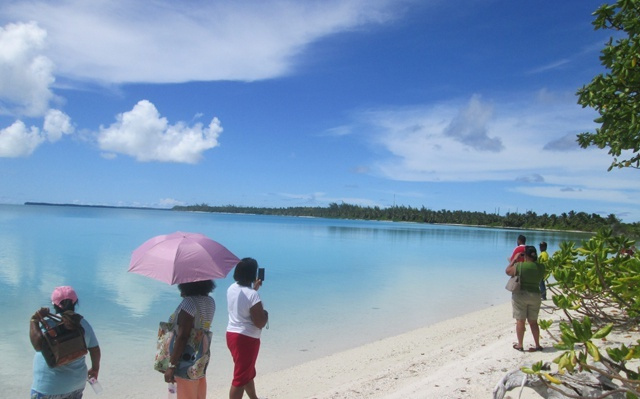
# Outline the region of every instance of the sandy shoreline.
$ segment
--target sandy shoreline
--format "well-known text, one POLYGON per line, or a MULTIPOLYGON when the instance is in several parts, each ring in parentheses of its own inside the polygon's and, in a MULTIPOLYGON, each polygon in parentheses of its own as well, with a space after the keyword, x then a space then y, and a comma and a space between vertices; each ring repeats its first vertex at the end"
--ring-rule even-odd
MULTIPOLYGON (((541 360, 551 362, 561 352, 552 347, 553 342, 547 332, 541 331, 541 344, 546 349, 542 352, 519 352, 512 348, 515 338, 515 323, 511 316, 511 303, 507 302, 405 333, 323 357, 292 367, 268 373, 260 371, 268 368, 269 356, 259 357, 256 384, 260 397, 272 399, 334 399, 367 398, 402 399, 445 398, 492 398, 493 390, 506 373, 541 360)), ((153 372, 147 367, 154 351, 149 348, 141 352, 139 343, 134 343, 127 355, 113 356, 106 352, 100 377, 104 390, 98 397, 88 385, 85 391, 85 398, 167 398, 167 392, 160 373, 153 372)), ((227 398, 232 366, 228 355, 218 350, 208 371, 208 398, 227 398)), ((552 301, 544 301, 540 318, 558 320, 563 315, 552 312, 552 301)), ((525 388, 521 398, 540 398, 533 390, 525 388)), ((638 338, 638 333, 625 333, 624 343, 628 344, 638 338)), ((532 346, 531 336, 528 330, 525 335, 525 348, 532 346)), ((614 334, 607 339, 610 344, 619 343, 619 337, 614 334)), ((508 392, 507 397, 518 398, 519 390, 508 392)), ((26 393, 15 393, 17 397, 24 397, 26 393)))
MULTIPOLYGON (((255 380, 259 395, 270 399, 387 398, 391 399, 422 398, 490 398, 493 390, 504 374, 524 364, 553 359, 557 353, 543 332, 541 343, 549 350, 534 353, 518 352, 511 347, 515 339, 515 324, 511 316, 511 303, 505 303, 393 337, 385 339, 315 360, 284 370, 258 376, 255 380)), ((226 397, 227 389, 210 390, 210 398, 221 398, 226 397)), ((525 347, 531 344, 531 336, 525 336, 525 347)), ((541 318, 548 319, 553 317, 543 311, 541 318)))

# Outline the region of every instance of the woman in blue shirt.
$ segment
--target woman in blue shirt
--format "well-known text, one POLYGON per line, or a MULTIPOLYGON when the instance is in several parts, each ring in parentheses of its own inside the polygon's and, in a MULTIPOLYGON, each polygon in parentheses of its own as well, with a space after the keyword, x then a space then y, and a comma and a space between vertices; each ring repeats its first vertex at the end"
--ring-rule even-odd
MULTIPOLYGON (((67 364, 55 367, 49 367, 41 351, 44 342, 39 325, 40 320, 51 312, 48 308, 41 308, 32 317, 30 321, 30 340, 36 352, 33 364, 33 382, 31 390, 31 399, 81 399, 88 378, 98 378, 101 357, 99 344, 91 326, 83 317, 79 323, 84 330, 84 336, 91 360, 91 369, 87 368, 84 356, 67 364)), ((51 299, 56 313, 61 314, 66 311, 74 311, 79 299, 71 286, 62 286, 55 289, 52 294, 51 299)))

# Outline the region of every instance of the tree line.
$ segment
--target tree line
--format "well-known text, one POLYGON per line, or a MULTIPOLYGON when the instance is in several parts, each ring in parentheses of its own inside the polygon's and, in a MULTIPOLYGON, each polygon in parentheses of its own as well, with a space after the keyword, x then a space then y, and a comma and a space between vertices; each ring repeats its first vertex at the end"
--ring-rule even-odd
POLYGON ((508 212, 504 215, 493 213, 469 211, 432 210, 424 207, 414 208, 407 206, 396 206, 384 208, 364 206, 342 203, 343 204, 332 203, 325 207, 288 207, 284 208, 246 207, 230 205, 220 206, 211 206, 204 203, 187 206, 174 206, 172 210, 181 211, 214 212, 219 213, 239 213, 263 215, 334 218, 339 219, 352 219, 441 224, 455 224, 504 228, 540 229, 594 232, 602 228, 608 228, 618 232, 640 236, 640 223, 628 224, 622 223, 613 213, 604 218, 598 214, 572 211, 558 215, 545 213, 539 216, 536 212, 514 213, 508 212))

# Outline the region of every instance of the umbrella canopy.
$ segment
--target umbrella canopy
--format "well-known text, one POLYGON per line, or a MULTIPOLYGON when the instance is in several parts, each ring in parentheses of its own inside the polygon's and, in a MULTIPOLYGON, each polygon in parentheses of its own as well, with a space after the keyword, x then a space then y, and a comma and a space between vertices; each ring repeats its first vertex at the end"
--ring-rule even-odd
POLYGON ((159 235, 148 240, 133 251, 128 271, 146 276, 170 284, 178 284, 205 280, 225 278, 229 271, 235 267, 240 260, 224 246, 202 234, 196 233, 175 232, 167 235, 159 235))

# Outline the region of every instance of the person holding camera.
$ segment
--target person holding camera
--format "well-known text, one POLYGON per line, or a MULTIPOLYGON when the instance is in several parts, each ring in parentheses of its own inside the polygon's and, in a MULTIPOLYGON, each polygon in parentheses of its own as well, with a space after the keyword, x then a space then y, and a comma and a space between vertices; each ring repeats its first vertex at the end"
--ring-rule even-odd
POLYGON ((262 284, 262 279, 256 278, 258 270, 258 264, 256 260, 251 258, 244 258, 236 265, 233 277, 235 281, 227 290, 227 297, 229 318, 226 335, 227 344, 234 362, 234 372, 229 395, 229 399, 241 399, 246 391, 250 399, 258 399, 254 382, 256 371, 255 367, 260 346, 260 339, 262 328, 266 326, 268 321, 268 313, 263 307, 258 291, 262 284))

